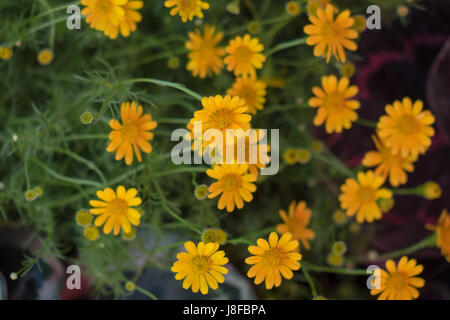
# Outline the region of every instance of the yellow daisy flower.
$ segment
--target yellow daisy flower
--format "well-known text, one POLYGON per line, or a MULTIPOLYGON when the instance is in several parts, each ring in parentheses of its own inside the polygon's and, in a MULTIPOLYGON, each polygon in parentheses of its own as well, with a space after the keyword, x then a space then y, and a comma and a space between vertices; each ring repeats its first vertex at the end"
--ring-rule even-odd
POLYGON ((204 29, 203 36, 198 28, 193 32, 189 32, 188 36, 190 40, 186 42, 185 47, 190 51, 188 55, 189 60, 187 66, 187 70, 191 71, 193 75, 202 78, 208 77, 214 75, 212 73, 219 74, 224 65, 221 57, 225 54, 225 50, 218 46, 223 37, 223 33, 221 32, 215 34, 215 27, 213 26, 205 25, 204 29))
POLYGON ((227 93, 232 96, 238 96, 245 100, 249 113, 254 114, 263 109, 264 104, 266 100, 265 98, 266 94, 266 85, 264 82, 257 80, 256 76, 250 76, 244 75, 244 76, 237 78, 231 89, 228 89, 227 93))
POLYGON ((53 52, 49 49, 48 48, 41 50, 38 54, 37 59, 40 65, 46 65, 50 64, 53 60, 53 56, 54 58, 53 52))
POLYGON ((378 150, 367 152, 362 160, 362 164, 367 167, 372 167, 377 166, 374 173, 386 179, 389 175, 389 181, 392 186, 396 187, 407 182, 407 176, 406 172, 413 172, 415 168, 413 164, 417 159, 412 156, 403 157, 399 154, 395 155, 392 154, 390 149, 386 147, 378 137, 372 136, 373 140, 378 150))
POLYGON ((435 119, 430 111, 422 111, 423 107, 423 103, 420 99, 413 103, 409 97, 405 97, 402 101, 394 101, 393 105, 387 105, 385 109, 387 114, 381 117, 377 127, 379 136, 384 142, 386 147, 390 148, 393 154, 401 154, 404 158, 410 154, 416 157, 420 154, 424 154, 431 144, 431 138, 436 133, 432 126, 435 119))
POLYGON ((0 46, 0 59, 3 60, 8 60, 12 57, 13 53, 12 48, 10 47, 4 47, 0 46))
POLYGON ((119 26, 120 20, 124 17, 125 13, 123 7, 129 0, 82 0, 80 3, 87 7, 81 11, 82 14, 87 16, 86 21, 90 26, 92 28, 97 30, 104 31, 110 23, 115 26, 119 26))
POLYGON ((224 61, 227 66, 227 71, 234 71, 235 76, 246 75, 256 75, 255 69, 260 69, 263 67, 263 63, 266 59, 264 55, 259 52, 263 51, 264 47, 257 38, 252 38, 248 33, 244 37, 238 36, 235 38, 230 40, 229 45, 225 48, 227 55, 224 61))
POLYGON ((203 18, 202 10, 209 9, 209 4, 200 0, 168 0, 163 4, 168 8, 172 8, 170 11, 170 15, 173 16, 179 14, 183 22, 191 21, 194 17, 203 18))
POLYGON ((381 219, 382 213, 377 202, 378 199, 387 199, 392 197, 392 192, 385 188, 381 188, 384 181, 382 177, 375 175, 373 171, 368 171, 365 173, 360 171, 357 175, 357 180, 350 178, 346 180, 345 184, 341 186, 341 194, 339 198, 341 204, 341 208, 346 211, 347 215, 351 217, 356 214, 356 220, 359 224, 365 221, 370 222, 381 219))
POLYGON ((114 235, 118 235, 122 227, 125 233, 131 232, 131 224, 136 226, 140 224, 141 213, 133 207, 139 206, 142 202, 141 198, 137 197, 136 196, 138 192, 137 189, 133 188, 127 190, 122 186, 118 186, 115 193, 113 189, 109 188, 97 191, 97 197, 102 201, 96 200, 90 200, 89 203, 94 208, 90 209, 90 213, 94 215, 100 215, 94 220, 94 225, 98 227, 104 225, 103 230, 105 234, 109 234, 114 229, 114 235))
POLYGON ((245 259, 245 262, 250 265, 254 265, 250 269, 246 275, 250 278, 255 278, 254 283, 258 285, 265 280, 266 289, 271 290, 273 286, 278 287, 281 285, 281 275, 286 279, 290 279, 294 276, 292 270, 299 270, 301 266, 299 262, 302 258, 301 254, 295 251, 298 247, 298 241, 292 240, 292 235, 288 233, 283 234, 279 240, 277 233, 272 232, 269 237, 269 243, 265 239, 259 238, 257 241, 257 246, 249 246, 248 251, 253 255, 245 259))
POLYGON ((208 198, 214 198, 221 194, 218 204, 218 209, 222 210, 226 207, 227 212, 232 212, 235 208, 242 209, 244 205, 244 201, 248 202, 252 201, 253 197, 252 193, 256 191, 256 187, 252 182, 256 182, 256 176, 248 173, 248 165, 244 164, 225 164, 223 165, 215 165, 212 169, 208 169, 206 172, 208 176, 219 181, 212 183, 209 187, 209 194, 208 198))
POLYGON ((276 228, 277 232, 281 234, 291 233, 294 240, 300 240, 305 248, 309 251, 310 247, 309 241, 315 237, 315 232, 307 228, 310 221, 312 210, 308 208, 305 201, 301 201, 296 205, 296 201, 292 201, 289 207, 288 216, 284 210, 280 210, 279 214, 281 218, 284 222, 283 224, 278 224, 276 228))
POLYGON ((344 128, 347 129, 351 128, 353 122, 357 120, 358 114, 354 111, 360 109, 360 102, 351 98, 355 97, 358 93, 359 90, 357 86, 349 86, 350 81, 345 76, 338 81, 335 75, 322 76, 322 85, 323 89, 318 87, 313 87, 312 90, 315 96, 308 101, 311 108, 319 108, 313 123, 317 126, 321 126, 325 121, 325 126, 326 132, 330 134, 334 132, 340 133, 344 128))
POLYGON ((197 247, 193 242, 189 241, 184 244, 184 246, 187 252, 181 252, 177 254, 177 260, 171 268, 172 272, 176 273, 175 278, 176 280, 180 280, 184 279, 183 284, 183 288, 187 290, 191 287, 193 292, 196 293, 200 290, 202 294, 206 295, 210 288, 214 290, 218 289, 218 284, 224 282, 223 274, 227 274, 228 270, 222 266, 228 263, 228 258, 225 257, 225 252, 221 250, 218 252, 219 244, 217 243, 207 243, 199 242, 197 247))
MULTIPOLYGON (((418 298, 420 292, 416 289, 423 287, 426 282, 421 278, 416 276, 423 272, 423 265, 417 265, 417 261, 413 259, 408 260, 407 256, 403 256, 396 266, 394 261, 390 259, 386 261, 386 270, 381 270, 380 288, 371 289, 371 295, 379 295, 377 299, 380 300, 410 300, 418 298)), ((376 284, 376 279, 374 279, 373 284, 376 284)))
POLYGON ((140 22, 142 19, 142 15, 137 11, 143 7, 143 1, 136 1, 132 0, 134 1, 129 1, 121 7, 123 10, 124 14, 119 21, 119 24, 114 24, 113 21, 108 21, 108 22, 104 30, 104 34, 112 39, 116 39, 119 33, 124 37, 129 37, 130 33, 136 31, 137 27, 137 22, 140 22))
POLYGON ((450 262, 450 215, 445 208, 442 212, 440 217, 436 226, 430 225, 425 226, 429 229, 436 232, 437 238, 436 246, 441 249, 441 252, 448 262, 450 262))
MULTIPOLYGON (((224 97, 218 95, 214 97, 204 97, 202 100, 203 109, 195 112, 193 117, 187 127, 191 132, 191 138, 194 138, 193 134, 195 130, 195 125, 199 126, 201 124, 202 129, 201 134, 202 134, 209 129, 216 129, 221 131, 224 137, 226 137, 226 130, 231 129, 235 130, 239 129, 246 130, 250 129, 251 116, 245 113, 248 109, 244 100, 238 97, 232 97, 228 95, 224 97)), ((215 141, 208 141, 206 138, 203 142, 203 147, 211 146, 215 146, 215 141)), ((197 140, 194 144, 194 150, 201 149, 197 140)))
POLYGON ((115 160, 120 160, 125 157, 126 164, 129 165, 133 162, 133 149, 139 162, 143 161, 140 150, 146 153, 150 153, 152 150, 152 146, 146 141, 153 140, 154 134, 148 131, 155 129, 157 125, 157 122, 153 121, 151 115, 149 114, 142 115, 143 111, 142 106, 138 105, 134 102, 121 103, 121 113, 122 125, 117 119, 111 119, 109 123, 110 126, 113 130, 109 133, 109 138, 111 141, 106 150, 109 152, 116 152, 115 160))
POLYGON ((326 53, 328 63, 330 59, 332 53, 339 62, 346 62, 346 54, 343 48, 353 51, 357 51, 357 44, 350 39, 355 39, 359 36, 355 30, 351 29, 355 21, 350 16, 350 11, 346 10, 342 12, 334 20, 334 8, 332 5, 328 4, 325 9, 319 8, 316 11, 315 15, 310 15, 309 20, 313 23, 304 27, 304 32, 310 36, 307 39, 307 44, 311 46, 315 46, 314 51, 314 55, 317 57, 322 56, 326 53))

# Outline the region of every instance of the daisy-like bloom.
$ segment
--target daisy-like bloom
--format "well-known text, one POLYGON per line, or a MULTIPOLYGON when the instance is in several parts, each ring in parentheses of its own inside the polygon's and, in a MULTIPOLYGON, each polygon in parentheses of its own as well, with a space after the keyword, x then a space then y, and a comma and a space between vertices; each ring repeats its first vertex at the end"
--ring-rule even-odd
POLYGON ((263 51, 264 47, 257 38, 252 38, 248 33, 244 37, 238 36, 235 38, 230 40, 229 45, 225 48, 227 55, 224 61, 227 66, 227 71, 234 71, 235 76, 246 75, 255 75, 256 73, 255 69, 261 69, 266 58, 261 52, 263 51))
POLYGON ((389 175, 389 181, 392 186, 396 187, 407 182, 407 176, 406 172, 414 172, 414 167, 413 163, 417 160, 412 156, 403 157, 399 154, 395 155, 392 154, 390 149, 386 147, 378 137, 372 136, 373 140, 378 150, 367 152, 362 160, 362 164, 367 167, 372 167, 377 166, 374 173, 386 179, 389 175))
POLYGON ((81 12, 82 14, 87 16, 86 21, 90 26, 92 28, 98 30, 103 31, 107 28, 110 23, 115 26, 119 26, 120 20, 124 17, 125 13, 123 7, 129 0, 82 0, 81 2, 85 7, 81 12))
MULTIPOLYGON (((416 276, 423 272, 423 265, 417 265, 417 261, 413 259, 408 260, 407 256, 403 256, 396 266, 394 261, 390 259, 386 261, 386 270, 380 269, 380 288, 375 288, 370 291, 371 295, 379 295, 377 299, 380 300, 410 300, 418 298, 420 292, 416 289, 424 286, 425 282, 422 278, 416 276)), ((375 278, 371 284, 376 285, 376 280, 375 278)))
POLYGON ((312 210, 308 208, 305 201, 301 201, 296 205, 296 201, 292 201, 289 207, 288 216, 284 210, 280 210, 279 214, 281 218, 284 222, 283 224, 278 224, 276 228, 277 232, 283 234, 287 233, 291 233, 294 240, 300 240, 305 249, 309 250, 310 248, 309 240, 313 239, 315 236, 315 232, 307 228, 310 221, 312 210))
POLYGON ((381 117, 377 126, 379 136, 384 142, 386 147, 390 148, 393 154, 401 154, 404 158, 410 154, 416 157, 420 154, 424 154, 431 144, 431 138, 436 133, 432 126, 435 121, 434 117, 430 111, 422 111, 423 107, 423 103, 420 99, 413 103, 409 97, 405 97, 402 101, 394 101, 393 105, 387 105, 385 109, 387 114, 381 117))
POLYGON ((438 225, 425 225, 428 229, 436 232, 437 238, 436 246, 441 249, 441 252, 448 262, 450 262, 450 215, 445 208, 442 212, 437 224, 438 225))
POLYGON ((251 182, 255 182, 257 178, 255 175, 248 173, 248 165, 244 164, 226 164, 222 165, 215 165, 212 169, 208 169, 206 172, 208 176, 219 181, 212 183, 209 187, 209 194, 208 198, 214 198, 221 194, 218 204, 218 209, 222 210, 226 207, 227 212, 232 212, 235 208, 242 209, 244 205, 244 201, 248 202, 252 201, 253 197, 252 193, 256 191, 256 186, 251 182))
POLYGON ((110 143, 107 148, 108 152, 116 152, 115 160, 120 160, 125 157, 126 164, 129 165, 133 162, 133 148, 137 159, 140 163, 142 161, 141 150, 146 153, 150 153, 152 150, 152 146, 146 141, 153 140, 154 134, 148 131, 155 129, 157 125, 157 122, 153 121, 150 114, 143 114, 143 110, 142 106, 138 105, 134 102, 121 103, 121 113, 122 125, 117 119, 111 119, 109 123, 110 127, 113 129, 109 135, 110 143))
POLYGON ((138 192, 137 189, 133 188, 126 190, 124 186, 118 186, 115 193, 113 189, 109 188, 97 191, 97 197, 101 200, 90 200, 89 204, 94 207, 88 211, 94 215, 98 215, 93 224, 98 227, 104 225, 103 230, 105 234, 109 234, 114 229, 114 235, 118 235, 121 229, 122 228, 125 233, 131 232, 131 224, 136 226, 140 224, 141 213, 133 207, 139 206, 142 202, 141 198, 137 197, 136 196, 138 192))
POLYGON ((225 54, 225 50, 218 46, 223 37, 223 33, 221 32, 215 34, 215 27, 213 26, 205 25, 203 35, 198 28, 193 32, 189 32, 188 36, 190 40, 185 43, 185 47, 190 51, 188 55, 189 60, 187 66, 187 70, 191 71, 194 76, 198 76, 201 78, 209 77, 215 74, 219 74, 223 66, 222 56, 225 54))
MULTIPOLYGON (((240 129, 244 131, 250 129, 250 124, 251 116, 246 113, 248 108, 245 104, 245 100, 238 97, 232 97, 228 95, 224 97, 218 95, 214 97, 204 97, 202 100, 203 109, 195 112, 193 117, 187 127, 191 132, 191 138, 194 138, 193 134, 196 129, 196 126, 202 126, 201 134, 202 134, 209 129, 215 129, 220 131, 223 137, 226 137, 226 130, 231 129, 235 130, 240 129)), ((205 138, 203 142, 203 147, 211 146, 215 146, 215 141, 209 141, 205 138)), ((198 150, 200 147, 197 142, 194 142, 194 150, 198 150)))
POLYGON ((170 15, 173 16, 179 14, 183 22, 191 21, 194 17, 203 18, 202 10, 206 10, 210 7, 208 3, 200 0, 168 0, 163 4, 168 8, 172 8, 170 11, 170 15))
POLYGON ((124 15, 119 19, 119 24, 115 24, 112 19, 108 22, 104 30, 104 34, 112 39, 116 39, 119 33, 124 37, 129 37, 130 33, 136 31, 137 27, 137 22, 140 22, 142 19, 142 15, 137 11, 143 7, 143 1, 130 0, 126 4, 121 7, 124 13, 124 15))
POLYGON ((37 57, 38 61, 41 65, 46 65, 50 64, 53 60, 54 54, 53 56, 53 52, 49 49, 44 49, 39 52, 37 57))
POLYGON ((253 255, 245 259, 245 262, 250 265, 254 265, 250 269, 246 275, 250 278, 255 278, 254 283, 258 285, 265 280, 266 289, 271 290, 273 286, 278 287, 281 285, 281 275, 286 279, 290 279, 294 276, 292 270, 299 270, 301 265, 298 261, 302 260, 302 255, 296 251, 299 244, 297 240, 291 240, 293 236, 289 233, 283 234, 279 240, 277 233, 272 232, 269 237, 269 243, 265 239, 259 238, 257 241, 257 246, 249 246, 248 251, 253 255))
POLYGON ((334 7, 329 4, 324 8, 326 9, 318 8, 315 14, 310 16, 309 19, 312 23, 304 27, 304 32, 310 36, 307 39, 307 44, 311 46, 315 46, 314 51, 314 55, 317 57, 322 56, 326 53, 328 63, 330 59, 332 53, 339 62, 346 62, 346 54, 344 48, 353 51, 357 50, 357 44, 350 39, 355 39, 358 37, 358 33, 351 28, 355 22, 350 16, 350 11, 346 10, 342 12, 334 19, 334 7))
POLYGON ((232 87, 233 88, 228 89, 227 93, 232 96, 238 96, 245 100, 249 113, 254 114, 263 109, 263 106, 266 100, 265 98, 266 94, 266 85, 264 82, 260 81, 254 76, 249 76, 245 75, 245 76, 237 78, 232 87))
POLYGON ((355 85, 349 86, 350 82, 348 78, 344 77, 339 80, 333 75, 322 77, 322 85, 323 89, 318 87, 313 87, 312 91, 315 96, 308 101, 311 108, 318 108, 314 123, 317 127, 325 123, 326 132, 330 134, 334 132, 341 133, 344 128, 347 129, 351 128, 353 122, 357 120, 358 114, 354 111, 360 109, 360 102, 352 98, 358 94, 359 90, 355 85))
POLYGON ((228 258, 225 257, 225 251, 218 251, 219 245, 218 243, 207 243, 199 242, 197 247, 193 242, 189 241, 184 244, 184 246, 187 252, 181 252, 177 254, 177 260, 171 268, 172 272, 176 273, 175 278, 176 280, 180 280, 184 279, 183 284, 183 288, 187 290, 191 287, 193 292, 196 293, 200 290, 202 294, 206 295, 210 288, 214 290, 218 289, 218 284, 224 282, 223 274, 227 274, 228 270, 223 265, 228 264, 228 258))
POLYGON ((356 221, 359 223, 366 221, 370 223, 376 220, 381 219, 382 213, 376 200, 392 198, 392 192, 385 188, 381 188, 384 181, 383 178, 377 175, 372 171, 368 171, 365 173, 360 171, 357 175, 357 180, 350 178, 346 180, 345 184, 341 186, 341 194, 339 197, 341 208, 346 211, 347 215, 351 217, 356 214, 356 221))

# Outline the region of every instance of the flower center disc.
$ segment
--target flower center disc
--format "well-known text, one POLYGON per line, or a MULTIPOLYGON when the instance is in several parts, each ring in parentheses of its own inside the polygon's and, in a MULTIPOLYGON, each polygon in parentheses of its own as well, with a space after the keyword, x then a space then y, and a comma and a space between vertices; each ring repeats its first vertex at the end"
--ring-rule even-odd
POLYGON ((282 254, 279 249, 275 248, 272 248, 264 254, 264 261, 266 265, 271 267, 275 267, 280 265, 283 257, 282 254))
POLYGON ((132 143, 136 141, 138 137, 139 131, 137 126, 133 123, 123 124, 122 134, 122 138, 124 141, 125 142, 132 143))
POLYGON ((396 272, 392 274, 391 274, 388 279, 387 281, 389 282, 388 287, 393 288, 398 290, 403 288, 406 286, 407 282, 407 275, 402 272, 396 272))
POLYGON ((240 46, 236 51, 236 55, 239 60, 243 61, 247 61, 252 53, 249 49, 248 47, 244 46, 240 46))
POLYGON ((213 122, 215 128, 219 129, 220 130, 224 130, 228 128, 233 122, 233 115, 231 111, 227 109, 220 109, 213 113, 213 114, 211 118, 211 122, 213 122))
POLYGON ((110 0, 99 0, 97 3, 97 9, 102 12, 106 13, 110 11, 111 9, 111 4, 110 0))
POLYGON ((199 273, 206 273, 209 269, 211 264, 211 260, 207 257, 203 256, 196 256, 192 259, 191 263, 193 268, 199 273))
POLYGON ((113 200, 110 204, 110 209, 113 213, 117 215, 126 214, 128 207, 127 203, 124 200, 120 199, 115 199, 117 200, 113 200))
POLYGON ((373 189, 369 187, 361 187, 359 193, 360 199, 362 203, 367 203, 371 202, 375 200, 375 194, 373 189))
POLYGON ((233 174, 231 174, 224 177, 223 182, 223 186, 226 191, 236 190, 239 186, 240 184, 240 180, 238 176, 233 174))
POLYGON ((196 8, 196 0, 181 0, 180 6, 186 9, 191 9, 191 10, 196 8))
POLYGON ((325 102, 327 109, 332 109, 338 111, 343 110, 344 108, 344 101, 341 95, 336 93, 331 93, 327 95, 325 102))
POLYGON ((405 116, 400 119, 399 118, 398 125, 399 129, 406 134, 411 134, 417 131, 418 127, 418 125, 417 121, 414 117, 410 116, 405 116))

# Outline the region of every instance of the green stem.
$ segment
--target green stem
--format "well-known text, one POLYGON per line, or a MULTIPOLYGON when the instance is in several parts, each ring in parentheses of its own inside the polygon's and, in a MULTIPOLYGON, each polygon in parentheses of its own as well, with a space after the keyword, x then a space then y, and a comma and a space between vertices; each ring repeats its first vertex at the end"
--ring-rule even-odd
POLYGON ((184 92, 198 100, 202 100, 202 96, 195 92, 185 87, 184 85, 172 82, 171 82, 160 80, 149 78, 135 78, 137 79, 133 79, 125 81, 122 83, 128 84, 141 83, 139 82, 146 83, 150 83, 158 85, 164 87, 166 86, 174 88, 184 92))
POLYGON ((368 275, 367 271, 362 269, 348 269, 340 268, 325 266, 321 266, 309 263, 310 262, 303 261, 302 263, 303 267, 306 266, 310 271, 317 272, 321 272, 338 274, 349 275, 353 275, 357 276, 361 275, 368 275))
MULTIPOLYGON (((49 46, 52 50, 54 48, 55 30, 55 24, 52 24, 51 26, 49 38, 49 46)), ((39 1, 49 12, 51 9, 51 8, 47 1, 45 0, 39 0, 39 1)), ((50 16, 51 21, 55 20, 54 19, 54 13, 52 12, 51 11, 50 16)))
POLYGON ((419 186, 414 188, 396 188, 392 189, 392 192, 396 195, 411 195, 422 196, 422 194, 419 186))
POLYGON ((364 126, 371 128, 376 128, 377 126, 377 122, 372 121, 364 119, 358 118, 360 119, 356 120, 356 123, 361 125, 364 126))
POLYGON ((268 57, 279 51, 280 51, 293 47, 300 45, 302 45, 306 43, 306 36, 305 38, 301 38, 292 40, 291 41, 283 42, 277 45, 266 51, 265 55, 268 57))
POLYGON ((158 300, 158 299, 154 294, 143 288, 139 286, 136 286, 136 290, 141 293, 145 295, 153 300, 158 300))
POLYGON ((316 287, 315 286, 314 281, 310 275, 307 268, 304 263, 301 269, 310 287, 313 297, 316 297, 317 295, 316 287))

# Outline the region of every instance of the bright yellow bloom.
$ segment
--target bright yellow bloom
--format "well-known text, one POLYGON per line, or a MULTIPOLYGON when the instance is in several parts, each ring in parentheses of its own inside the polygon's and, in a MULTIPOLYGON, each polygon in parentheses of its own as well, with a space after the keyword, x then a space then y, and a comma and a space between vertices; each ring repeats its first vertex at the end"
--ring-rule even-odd
POLYGON ((42 65, 46 65, 50 64, 53 60, 53 52, 49 49, 42 49, 38 54, 38 58, 37 56, 38 62, 42 65))
POLYGON ((328 134, 335 132, 340 133, 344 128, 347 129, 351 128, 353 122, 357 120, 358 114, 354 111, 360 109, 360 102, 351 98, 357 95, 359 90, 357 86, 349 86, 349 79, 344 77, 338 81, 335 75, 322 76, 322 89, 314 86, 312 90, 315 96, 309 100, 309 105, 313 108, 318 108, 314 123, 317 127, 325 123, 325 128, 328 134))
POLYGON ((296 16, 300 14, 301 9, 299 4, 298 1, 291 1, 287 2, 285 7, 286 11, 289 15, 296 16))
POLYGON ((213 75, 213 73, 219 74, 224 65, 221 57, 225 54, 225 50, 218 46, 223 37, 223 33, 221 32, 215 34, 215 27, 213 26, 205 25, 203 35, 199 29, 197 29, 193 32, 189 32, 188 36, 190 40, 185 43, 185 47, 190 51, 188 55, 189 60, 187 66, 187 70, 191 71, 193 75, 202 78, 208 77, 213 75))
POLYGON ((248 202, 252 201, 253 197, 252 193, 256 191, 256 187, 252 182, 256 182, 256 176, 248 173, 248 165, 244 164, 225 164, 223 165, 215 165, 213 168, 206 171, 207 175, 214 179, 219 180, 210 185, 209 190, 210 193, 208 198, 214 198, 221 194, 218 204, 218 209, 222 210, 226 207, 227 212, 232 212, 235 208, 235 204, 238 209, 242 209, 244 205, 244 201, 248 202))
POLYGON ((137 11, 143 7, 143 1, 129 0, 125 5, 121 6, 124 14, 120 19, 118 25, 113 23, 113 21, 109 20, 104 30, 104 34, 112 39, 116 39, 119 33, 124 37, 129 37, 130 33, 136 31, 137 27, 137 22, 140 22, 142 19, 142 15, 137 11))
POLYGON ((317 57, 327 54, 327 62, 329 62, 332 53, 339 62, 346 62, 346 55, 344 48, 353 51, 357 50, 357 44, 349 39, 355 39, 359 36, 355 30, 351 29, 355 21, 350 16, 350 11, 346 10, 339 14, 335 20, 334 17, 334 7, 331 5, 327 5, 325 9, 318 8, 315 15, 310 15, 309 20, 313 23, 304 27, 304 32, 310 36, 307 39, 307 44, 311 46, 315 46, 314 51, 314 55, 317 57))
POLYGON ((266 289, 271 290, 273 286, 278 287, 281 285, 281 275, 286 279, 290 279, 294 276, 292 270, 299 270, 301 266, 299 262, 303 256, 299 253, 295 252, 298 247, 298 241, 292 240, 292 236, 290 233, 286 233, 279 239, 276 233, 272 232, 269 237, 269 243, 265 239, 259 238, 257 241, 257 246, 249 246, 248 251, 253 255, 245 259, 246 264, 253 265, 246 275, 250 278, 255 277, 254 283, 258 285, 265 280, 266 289))
POLYGON ((439 199, 440 198, 442 194, 442 190, 439 184, 433 181, 428 181, 430 182, 425 183, 421 189, 421 194, 422 192, 423 197, 429 200, 439 199))
POLYGON ((177 260, 171 268, 172 272, 176 273, 175 278, 176 280, 180 280, 184 279, 183 284, 183 289, 188 289, 192 286, 192 290, 195 294, 200 290, 202 294, 207 295, 209 288, 215 290, 218 288, 218 284, 224 282, 223 274, 227 274, 228 270, 222 266, 228 263, 228 258, 225 257, 225 251, 218 251, 219 245, 218 243, 207 243, 199 242, 197 247, 193 242, 189 241, 184 244, 184 246, 187 252, 181 252, 177 254, 177 260))
POLYGON ((431 230, 436 232, 437 238, 436 246, 441 249, 441 252, 448 262, 450 262, 450 215, 445 208, 442 212, 440 217, 436 226, 428 225, 427 224, 427 228, 431 230))
POLYGON ((229 45, 225 48, 227 55, 224 61, 227 66, 227 71, 234 71, 235 76, 246 75, 256 75, 255 69, 260 69, 263 67, 263 63, 266 59, 264 55, 259 52, 263 51, 264 47, 257 38, 252 38, 248 33, 244 37, 238 36, 235 38, 230 40, 229 45))
MULTIPOLYGON (((195 125, 202 127, 201 135, 209 129, 214 129, 218 130, 222 133, 222 137, 226 140, 226 130, 231 129, 235 130, 240 129, 244 131, 250 129, 250 124, 251 116, 246 113, 248 109, 244 100, 238 97, 232 97, 228 95, 224 97, 218 95, 214 97, 204 97, 202 100, 203 109, 195 112, 193 117, 187 127, 191 132, 191 138, 194 138, 193 134, 196 129, 195 125)), ((203 144, 204 147, 216 145, 214 140, 204 139, 203 144)), ((199 141, 194 141, 194 149, 197 150, 200 148, 199 141)))
MULTIPOLYGON (((397 266, 394 261, 390 259, 386 261, 386 270, 380 270, 381 274, 380 285, 379 289, 376 288, 371 290, 371 295, 379 295, 378 300, 409 300, 416 299, 419 295, 419 291, 415 288, 420 288, 424 286, 425 282, 422 278, 416 276, 423 272, 423 265, 417 265, 417 261, 413 259, 408 260, 408 257, 403 256, 398 263, 397 266)), ((376 285, 376 279, 371 284, 376 285)))
POLYGON ((377 166, 375 173, 385 179, 389 176, 389 181, 392 186, 396 187, 407 182, 407 176, 406 172, 413 172, 415 168, 413 164, 417 159, 412 156, 403 157, 399 154, 395 155, 392 154, 390 149, 386 147, 378 137, 372 136, 373 140, 378 150, 379 151, 371 151, 366 153, 362 161, 362 164, 367 167, 372 167, 377 166))
POLYGON ((435 120, 430 111, 422 111, 423 107, 423 103, 420 99, 413 103, 410 98, 406 97, 401 101, 394 101, 393 105, 387 105, 385 109, 387 114, 381 117, 377 127, 379 136, 384 142, 386 147, 390 148, 393 154, 401 154, 404 158, 411 154, 415 157, 419 154, 424 154, 431 144, 431 138, 436 133, 432 126, 435 120))
POLYGON ((129 0, 82 0, 81 3, 87 7, 83 9, 81 13, 86 16, 87 14, 86 21, 90 26, 90 27, 97 30, 103 31, 111 24, 118 27, 122 18, 124 17, 125 13, 123 7, 129 0))
POLYGON ((200 0, 168 0, 163 4, 168 8, 172 8, 170 11, 170 15, 173 16, 179 14, 183 22, 191 21, 194 17, 203 18, 203 14, 202 10, 209 9, 210 5, 207 3, 200 0))
POLYGON ((8 60, 12 57, 13 53, 12 48, 8 47, 1 47, 0 45, 0 59, 4 60, 8 60))
POLYGON ((249 113, 254 114, 263 109, 263 106, 266 100, 265 98, 266 94, 266 85, 264 82, 260 81, 254 76, 249 76, 245 75, 238 78, 237 77, 234 83, 232 88, 228 89, 227 94, 234 96, 238 96, 245 100, 249 113))
POLYGON ((122 125, 117 119, 111 119, 109 123, 110 126, 113 130, 109 133, 109 138, 111 141, 106 150, 109 152, 116 152, 115 160, 120 160, 125 157, 126 164, 129 165, 133 162, 133 149, 138 161, 141 162, 142 158, 140 150, 146 153, 150 153, 152 150, 152 146, 146 141, 153 140, 154 134, 148 131, 155 129, 157 124, 152 118, 150 114, 146 114, 142 115, 143 111, 142 106, 138 105, 134 102, 121 103, 121 113, 122 125))
POLYGON ((296 201, 292 201, 289 207, 288 216, 284 210, 280 210, 279 214, 284 223, 278 224, 276 228, 277 232, 283 234, 288 233, 292 234, 292 238, 295 240, 300 240, 305 249, 309 250, 310 248, 309 240, 313 239, 315 236, 315 232, 307 228, 310 221, 312 210, 308 208, 305 201, 301 201, 296 205, 296 201))
POLYGON ((377 199, 387 199, 392 197, 392 192, 385 188, 381 188, 384 181, 382 177, 375 175, 373 171, 368 171, 365 173, 360 171, 357 175, 357 180, 350 178, 346 180, 345 184, 341 186, 341 194, 339 198, 341 204, 341 208, 346 211, 347 215, 351 217, 356 214, 356 220, 359 224, 365 221, 370 222, 381 219, 382 213, 377 203, 377 199))
POLYGON ((97 191, 97 197, 102 201, 96 200, 90 200, 89 204, 94 208, 90 209, 90 213, 94 215, 100 215, 94 220, 94 225, 98 227, 104 225, 103 232, 108 235, 114 228, 114 235, 118 235, 121 229, 122 228, 125 233, 131 233, 131 224, 136 226, 140 224, 141 213, 133 207, 139 206, 142 202, 141 198, 137 197, 136 196, 138 192, 137 189, 133 188, 127 190, 122 186, 118 186, 115 193, 113 189, 109 188, 97 191))

